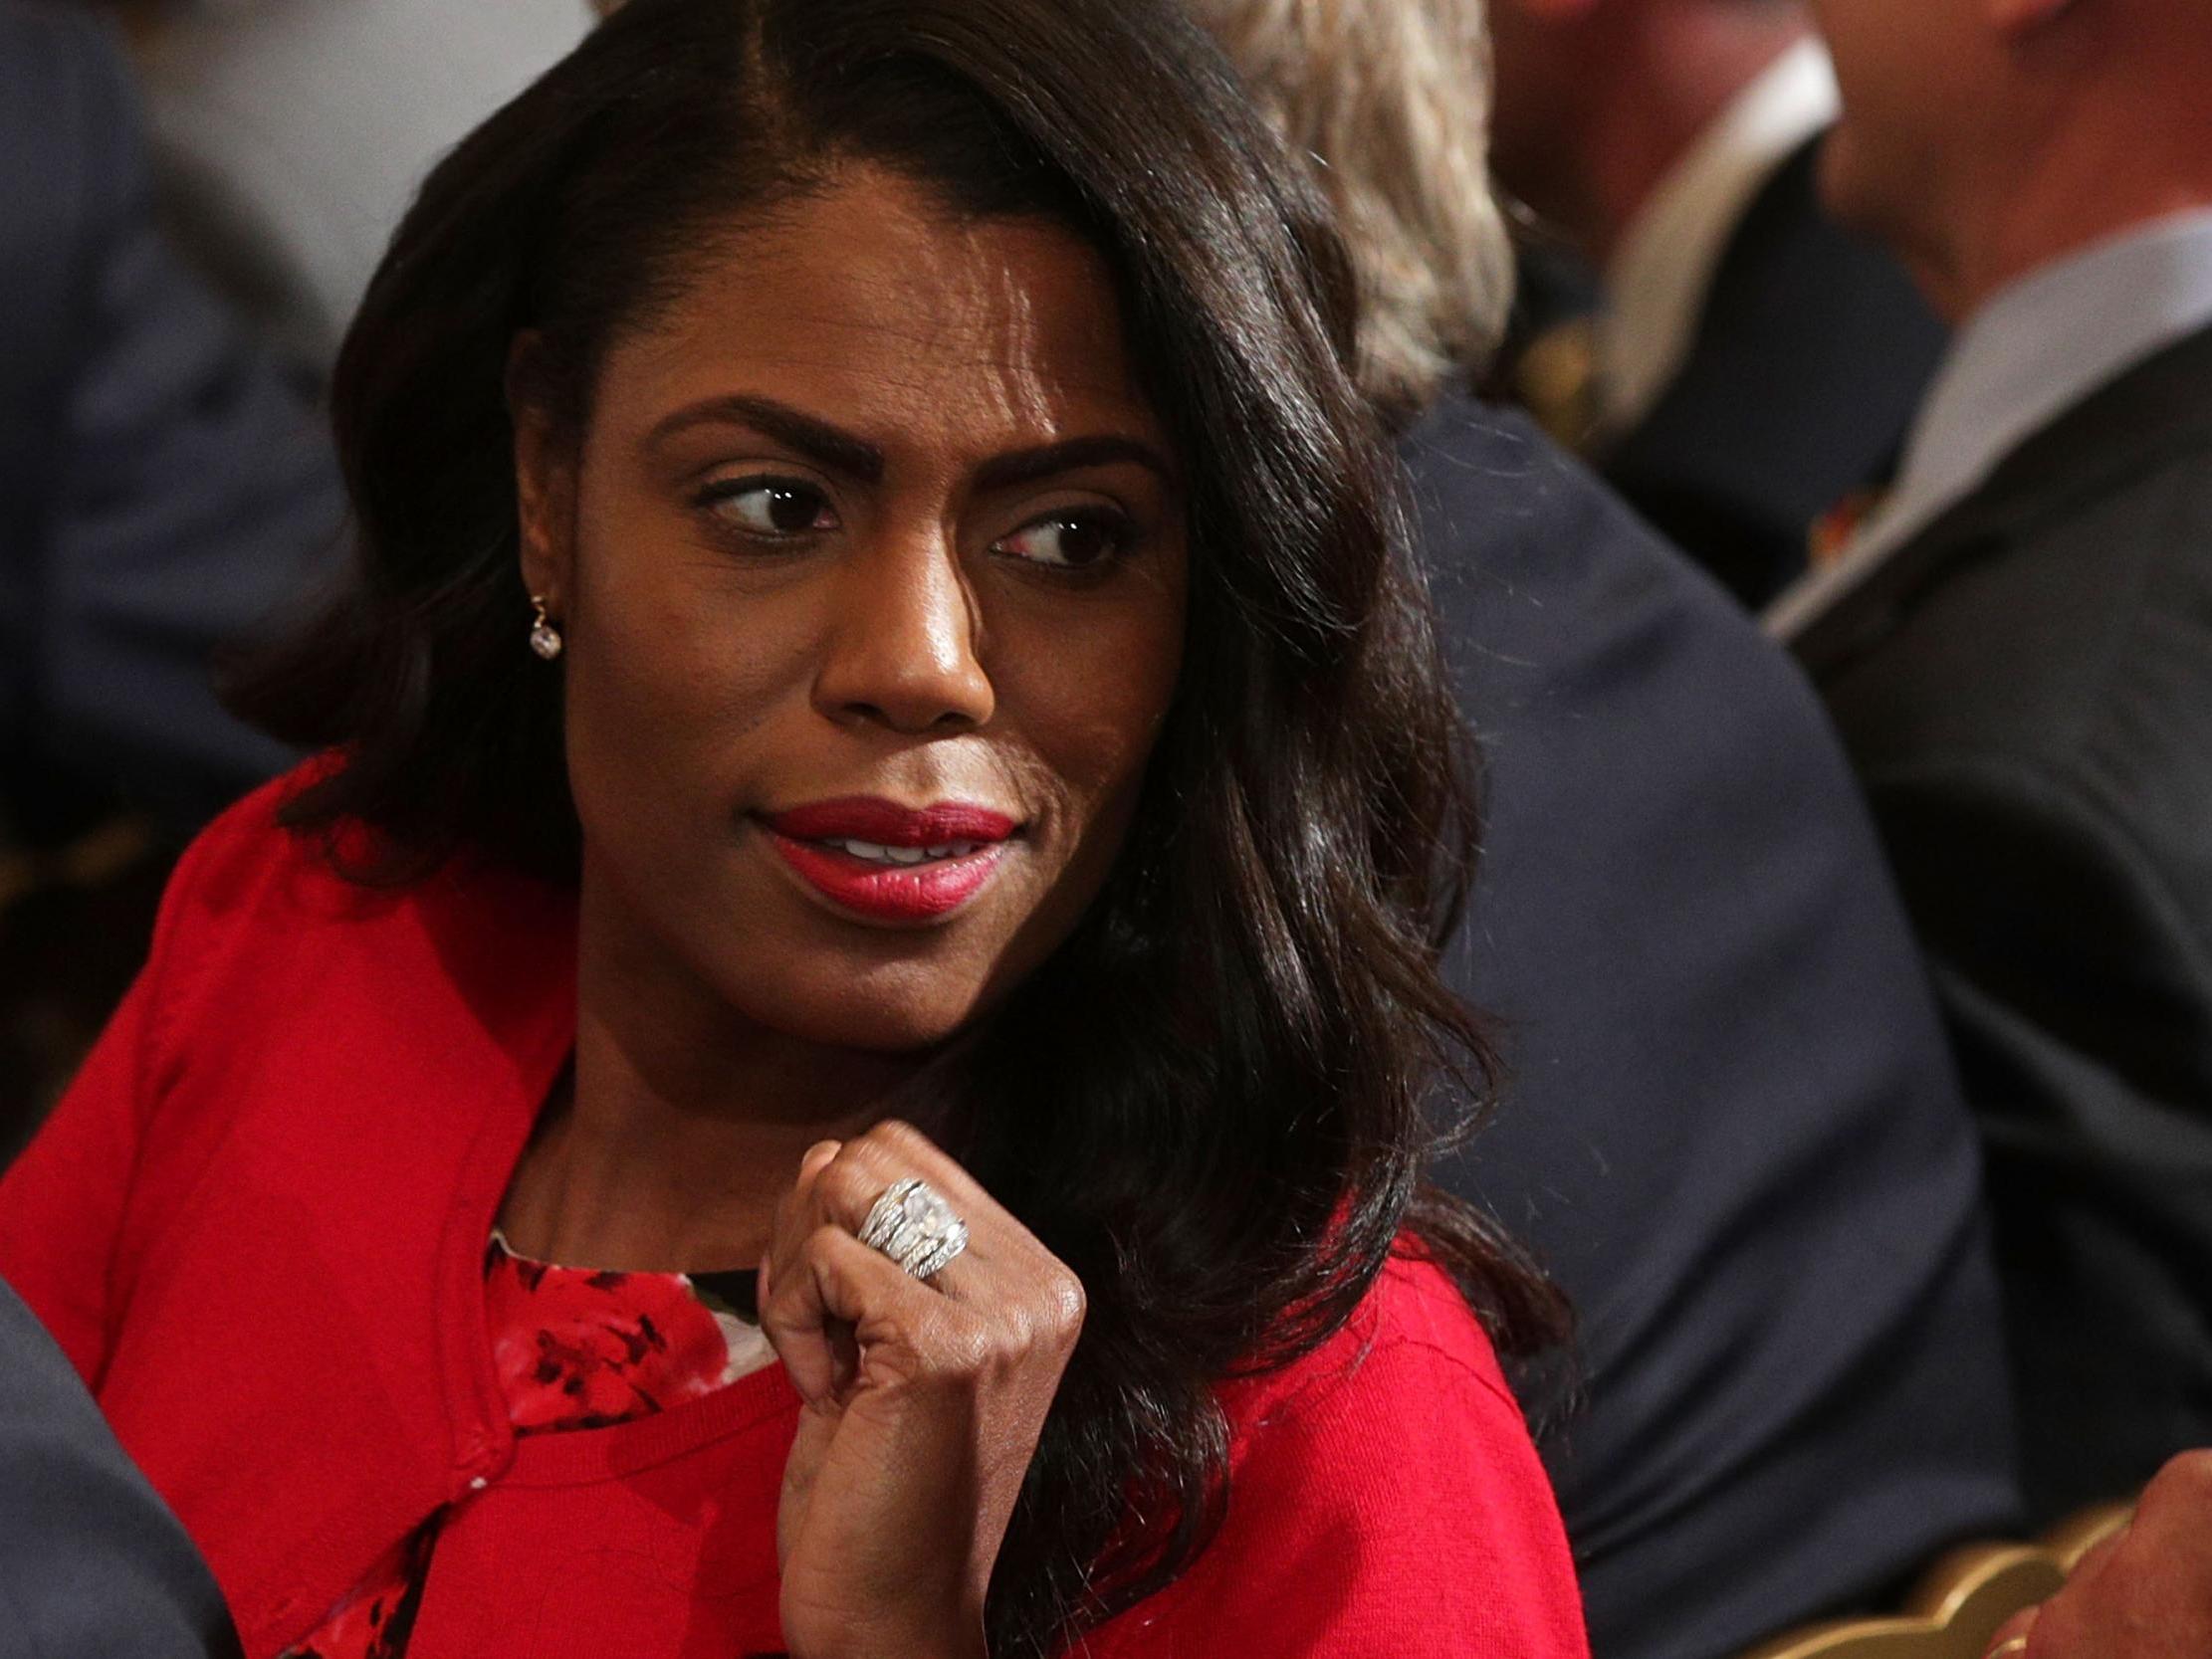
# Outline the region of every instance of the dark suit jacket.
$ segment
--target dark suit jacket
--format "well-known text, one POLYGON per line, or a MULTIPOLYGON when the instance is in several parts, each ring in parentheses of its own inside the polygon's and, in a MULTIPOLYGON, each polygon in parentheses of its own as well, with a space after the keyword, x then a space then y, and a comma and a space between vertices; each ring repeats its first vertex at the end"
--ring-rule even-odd
MULTIPOLYGON (((1532 1244, 1579 1304, 1588 1404, 1540 1437, 1578 1555, 1598 1659, 1716 1659, 1783 1625, 1869 1596, 1954 1539, 2015 1521, 2009 1406, 1974 1145, 1919 961, 1844 759, 1803 677, 1739 610, 1519 417, 1456 402, 1434 414, 1408 444, 1438 599, 1461 697, 1487 757, 1485 865, 1452 969, 1459 988, 1504 1021, 1511 1076, 1501 1117, 1444 1175, 1532 1244)), ((1541 1416, 1562 1404, 1548 1379, 1523 1376, 1524 1401, 1541 1416)))
POLYGON ((41 839, 65 794, 123 787, 143 801, 191 821, 286 763, 285 751, 225 716, 210 691, 209 656, 217 643, 257 623, 334 550, 344 508, 333 455, 313 406, 169 255, 156 232, 134 102, 120 57, 83 4, 0 0, 0 823, 41 839))
POLYGON ((0 1659, 205 1659, 238 1653, 237 1642, 217 1586, 177 1524, 116 1443, 69 1362, 11 1289, 0 1283, 0 1659))
POLYGON ((1857 764, 1935 975, 1970 1099, 1982 1126, 2016 1363, 2031 1501, 2042 1516, 2134 1487, 2170 1452, 2212 1441, 2212 328, 2128 371, 2018 447, 1981 489, 1918 535, 1799 640, 1857 764))
POLYGON ((1763 606, 1806 567, 1808 536, 1815 519, 1891 468, 1943 344, 1943 328, 1890 256, 1844 233, 1826 217, 1817 198, 1818 139, 1799 150, 1758 194, 1724 251, 1683 367, 1649 414, 1599 458, 1604 476, 1646 517, 1753 609, 1763 606))

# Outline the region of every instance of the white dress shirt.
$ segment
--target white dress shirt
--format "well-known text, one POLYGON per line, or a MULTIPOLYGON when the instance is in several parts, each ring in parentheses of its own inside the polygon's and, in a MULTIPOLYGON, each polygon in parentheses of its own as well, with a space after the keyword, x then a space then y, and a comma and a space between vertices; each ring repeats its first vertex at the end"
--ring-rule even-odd
POLYGON ((1648 414, 1677 373, 1692 343, 1710 287, 1726 247, 1754 198, 1791 154, 1835 121, 1839 106, 1836 82, 1825 48, 1810 38, 1786 50, 1735 98, 1666 175, 1628 226, 1604 277, 1609 308, 1598 319, 1595 347, 1600 438, 1629 430, 1648 414))
POLYGON ((1788 640, 1864 581, 1892 553, 1984 482, 2009 453, 2052 421, 2138 362, 2212 322, 2212 209, 2164 217, 2047 265, 2001 290, 1955 335, 1910 430, 1896 487, 1830 567, 1803 577, 1768 609, 1764 622, 1770 634, 1788 640))

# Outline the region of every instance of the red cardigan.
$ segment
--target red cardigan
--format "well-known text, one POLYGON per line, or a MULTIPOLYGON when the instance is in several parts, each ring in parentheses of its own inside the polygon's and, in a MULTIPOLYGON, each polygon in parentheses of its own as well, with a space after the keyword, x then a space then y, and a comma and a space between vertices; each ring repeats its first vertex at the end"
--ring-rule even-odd
MULTIPOLYGON (((797 1402, 778 1366, 658 1416, 611 1428, 516 1439, 506 1425, 486 1338, 481 1259, 511 1170, 573 1036, 573 912, 549 891, 504 874, 447 875, 400 896, 348 887, 274 822, 275 785, 234 808, 191 848, 171 882, 148 964, 51 1123, 0 1184, 0 1270, 56 1334, 131 1451, 207 1555, 253 1659, 266 1659, 312 1630, 380 1554, 440 1507, 451 1505, 410 1651, 414 1659, 718 1659, 777 1649, 774 1509, 797 1402)), ((1433 1267, 1394 1262, 1347 1332, 1286 1372, 1226 1390, 1234 1436, 1229 1519, 1191 1574, 1091 1638, 1100 1656, 1368 1655, 1579 1659, 1586 1653, 1571 1562, 1547 1481, 1482 1333, 1433 1267)))

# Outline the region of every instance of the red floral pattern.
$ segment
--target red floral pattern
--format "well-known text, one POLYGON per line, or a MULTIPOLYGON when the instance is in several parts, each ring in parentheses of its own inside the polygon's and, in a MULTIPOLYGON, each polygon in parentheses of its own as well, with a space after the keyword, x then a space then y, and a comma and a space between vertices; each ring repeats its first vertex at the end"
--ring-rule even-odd
MULTIPOLYGON (((681 1274, 607 1272, 547 1265, 516 1256, 496 1236, 485 1257, 487 1316, 496 1373, 518 1434, 599 1428, 641 1417, 711 1392, 773 1358, 761 1334, 727 1311, 716 1308, 681 1274)), ((311 1638, 287 1651, 280 1659, 403 1659, 444 1513, 440 1511, 392 1549, 311 1638)))

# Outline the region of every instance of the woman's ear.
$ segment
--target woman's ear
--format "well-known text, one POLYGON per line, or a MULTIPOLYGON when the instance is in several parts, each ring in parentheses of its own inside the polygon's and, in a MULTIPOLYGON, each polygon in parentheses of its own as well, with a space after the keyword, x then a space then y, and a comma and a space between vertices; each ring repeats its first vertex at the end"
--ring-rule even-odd
POLYGON ((544 342, 534 331, 519 334, 510 350, 506 378, 506 395, 514 436, 514 458, 521 571, 526 591, 543 600, 551 613, 559 616, 572 589, 570 570, 573 554, 577 455, 574 439, 553 415, 543 360, 544 342))

